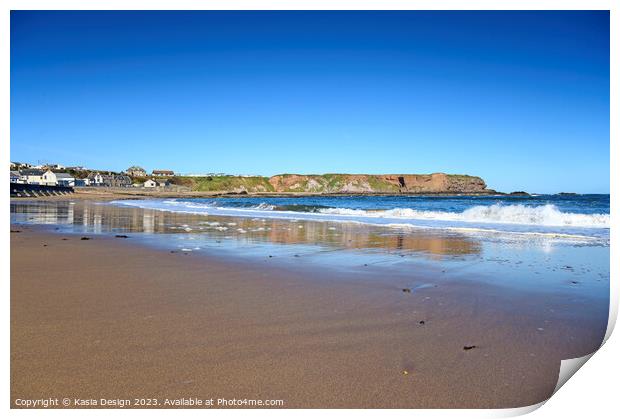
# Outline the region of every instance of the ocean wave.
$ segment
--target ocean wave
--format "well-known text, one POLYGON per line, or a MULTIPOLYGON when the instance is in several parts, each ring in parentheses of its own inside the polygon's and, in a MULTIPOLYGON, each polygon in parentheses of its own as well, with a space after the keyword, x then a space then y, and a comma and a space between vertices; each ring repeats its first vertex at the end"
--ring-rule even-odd
MULTIPOLYGON (((142 200, 136 201, 127 200, 112 202, 119 204, 171 212, 221 216, 233 216, 267 219, 285 219, 291 222, 301 220, 342 222, 381 225, 388 227, 398 227, 436 229, 465 232, 477 232, 481 231, 516 234, 531 233, 535 235, 552 236, 556 238, 574 236, 607 240, 609 234, 610 214, 591 214, 563 212, 554 205, 527 206, 520 204, 509 204, 477 205, 460 212, 417 210, 409 208, 377 209, 369 210, 345 208, 308 206, 308 210, 304 212, 282 210, 278 207, 265 203, 230 207, 221 202, 194 202, 182 200, 142 200)), ((229 229, 221 224, 235 227, 234 223, 208 222, 222 232, 229 229)))
MULTIPOLYGON (((192 202, 188 201, 171 199, 172 200, 164 200, 163 203, 169 206, 196 209, 201 209, 224 208, 218 206, 219 202, 215 201, 205 202, 192 202)), ((256 205, 240 202, 236 202, 235 205, 226 208, 230 209, 247 210, 259 210, 270 211, 280 209, 275 206, 264 202, 256 205)))
POLYGON ((407 208, 396 208, 388 210, 365 210, 342 208, 331 208, 321 209, 317 212, 324 214, 359 217, 394 218, 399 219, 422 220, 453 221, 480 223, 515 224, 545 226, 595 228, 610 228, 610 214, 586 214, 562 212, 554 205, 550 204, 534 207, 520 204, 510 205, 495 204, 488 206, 474 206, 459 213, 439 211, 424 211, 407 208))

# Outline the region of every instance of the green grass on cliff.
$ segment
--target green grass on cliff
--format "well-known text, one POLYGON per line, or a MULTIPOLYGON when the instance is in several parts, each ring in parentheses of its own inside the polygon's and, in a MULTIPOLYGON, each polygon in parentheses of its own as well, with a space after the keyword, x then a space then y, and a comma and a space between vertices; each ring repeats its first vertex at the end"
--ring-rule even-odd
POLYGON ((481 179, 477 176, 468 175, 456 174, 446 174, 447 177, 454 180, 464 180, 481 179))
POLYGON ((385 181, 381 179, 376 176, 368 176, 368 182, 373 191, 383 193, 399 192, 400 188, 396 185, 385 181))
POLYGON ((245 189, 249 192, 273 192, 275 188, 268 182, 269 178, 257 176, 253 177, 227 176, 216 176, 194 177, 176 176, 170 180, 175 184, 188 187, 194 191, 207 191, 211 192, 220 191, 225 192, 245 189))
POLYGON ((326 182, 326 186, 329 191, 336 190, 340 188, 346 183, 346 179, 344 175, 340 174, 326 174, 324 175, 317 175, 317 177, 321 177, 326 182))

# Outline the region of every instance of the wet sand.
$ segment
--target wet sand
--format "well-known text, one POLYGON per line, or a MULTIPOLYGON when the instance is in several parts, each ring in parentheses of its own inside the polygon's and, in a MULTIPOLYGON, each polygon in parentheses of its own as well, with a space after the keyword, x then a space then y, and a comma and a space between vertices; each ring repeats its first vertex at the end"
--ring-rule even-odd
POLYGON ((11 236, 11 400, 14 408, 16 399, 56 398, 113 399, 156 398, 161 406, 166 398, 282 399, 283 407, 504 408, 530 405, 548 398, 555 387, 561 359, 582 356, 598 348, 606 329, 607 307, 593 306, 586 301, 558 294, 521 292, 472 281, 443 281, 441 286, 402 291, 410 284, 432 282, 431 273, 421 269, 402 276, 376 277, 381 271, 355 272, 335 271, 321 265, 314 268, 284 266, 269 258, 259 263, 146 247, 132 240, 103 235, 87 235, 92 240, 80 240, 80 235, 54 233, 32 225, 13 225, 11 236))

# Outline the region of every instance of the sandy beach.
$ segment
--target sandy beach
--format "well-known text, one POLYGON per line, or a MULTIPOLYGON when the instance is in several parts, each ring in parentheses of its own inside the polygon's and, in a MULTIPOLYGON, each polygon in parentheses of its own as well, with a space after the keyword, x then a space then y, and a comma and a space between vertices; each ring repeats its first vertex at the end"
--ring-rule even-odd
POLYGON ((19 224, 11 227, 11 400, 40 398, 123 399, 157 399, 159 408, 170 398, 282 400, 282 407, 489 408, 519 407, 537 403, 549 397, 555 387, 561 359, 580 357, 598 348, 606 328, 607 307, 559 294, 521 292, 471 280, 445 280, 440 285, 411 291, 408 284, 433 282, 432 272, 421 269, 383 278, 380 270, 348 271, 277 263, 274 257, 248 261, 142 246, 130 234, 127 239, 103 234, 66 234, 51 227, 19 224))
POLYGON ((400 9, 309 6, 303 10, 274 10, 271 4, 183 11, 159 1, 156 10, 65 9, 9 10, 5 16, 6 62, 10 62, 4 142, 9 162, 10 290, 10 409, 157 408, 400 409, 526 409, 496 412, 505 416, 534 410, 554 395, 559 379, 581 381, 562 407, 572 414, 585 405, 611 407, 600 391, 614 366, 602 359, 589 364, 594 376, 570 378, 601 345, 614 324, 616 290, 611 288, 612 226, 610 115, 613 20, 609 7, 532 10, 451 10, 449 5, 400 9))

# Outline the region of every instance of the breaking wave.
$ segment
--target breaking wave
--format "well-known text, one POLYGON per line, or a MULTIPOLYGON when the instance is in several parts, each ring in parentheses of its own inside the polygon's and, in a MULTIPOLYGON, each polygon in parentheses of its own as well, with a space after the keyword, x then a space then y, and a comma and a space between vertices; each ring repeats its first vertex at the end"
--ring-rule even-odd
MULTIPOLYGON (((206 202, 194 202, 171 200, 162 201, 165 207, 160 209, 176 210, 185 212, 217 210, 231 211, 235 213, 251 212, 255 214, 260 212, 275 215, 279 213, 310 213, 316 216, 328 218, 329 215, 353 219, 358 218, 377 218, 407 220, 448 221, 470 223, 514 224, 525 225, 559 227, 602 228, 610 228, 610 214, 591 214, 564 212, 552 204, 537 206, 530 206, 519 204, 509 205, 499 204, 474 206, 459 212, 418 210, 409 208, 396 208, 385 210, 368 210, 306 205, 294 205, 278 206, 266 203, 248 205, 220 206, 218 201, 206 202)), ((137 201, 133 205, 142 206, 137 201)), ((131 204, 125 200, 125 204, 131 204)))
POLYGON ((610 214, 586 214, 562 212, 555 205, 549 204, 535 207, 518 204, 510 205, 495 204, 488 206, 473 206, 460 213, 437 211, 424 211, 407 208, 396 208, 388 210, 362 210, 342 208, 333 208, 319 209, 318 212, 324 214, 364 217, 390 218, 420 220, 455 221, 478 223, 488 223, 511 224, 565 227, 600 228, 610 228, 610 214))

